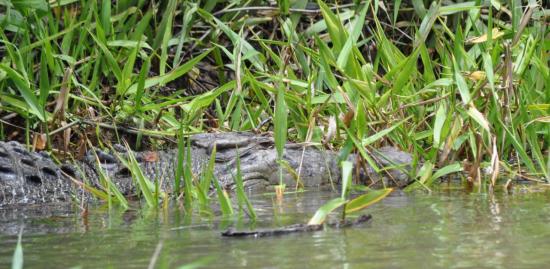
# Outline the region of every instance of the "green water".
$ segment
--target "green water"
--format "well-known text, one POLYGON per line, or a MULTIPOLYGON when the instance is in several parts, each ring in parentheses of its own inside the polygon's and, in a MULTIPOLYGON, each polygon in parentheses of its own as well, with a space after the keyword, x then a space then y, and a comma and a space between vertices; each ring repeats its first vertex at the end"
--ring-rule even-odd
MULTIPOLYGON (((19 220, 6 220, 10 214, 0 211, 0 229, 0 268, 9 268, 17 239, 17 231, 24 223, 23 244, 25 268, 67 268, 77 266, 83 268, 147 268, 157 249, 155 268, 175 268, 198 261, 210 268, 478 268, 543 268, 550 263, 550 195, 545 193, 525 194, 491 194, 470 193, 454 190, 435 193, 391 196, 364 211, 373 215, 373 219, 369 224, 356 228, 289 235, 267 238, 222 238, 219 233, 228 226, 246 227, 250 224, 247 219, 221 221, 219 214, 187 217, 175 205, 169 211, 136 210, 125 212, 94 209, 84 217, 63 208, 47 217, 18 216, 19 220)), ((306 221, 322 203, 331 197, 330 193, 310 192, 286 196, 281 205, 266 196, 253 197, 252 201, 258 213, 257 227, 270 228, 306 221)))

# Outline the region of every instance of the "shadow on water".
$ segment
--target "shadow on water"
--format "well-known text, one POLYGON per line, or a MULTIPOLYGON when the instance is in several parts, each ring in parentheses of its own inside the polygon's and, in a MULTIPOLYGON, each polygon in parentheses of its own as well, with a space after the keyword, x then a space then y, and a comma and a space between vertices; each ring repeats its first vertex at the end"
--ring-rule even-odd
POLYGON ((362 227, 255 239, 222 238, 219 233, 230 225, 239 228, 271 228, 306 222, 320 205, 336 195, 325 192, 309 192, 287 195, 281 204, 272 197, 261 195, 250 197, 259 218, 252 224, 245 218, 220 219, 219 214, 187 215, 175 204, 167 210, 109 210, 99 207, 91 209, 88 215, 83 217, 71 206, 54 207, 46 209, 42 207, 28 207, 24 209, 0 209, 0 268, 10 268, 19 229, 24 225, 23 244, 25 268, 42 268, 46 265, 61 268, 80 266, 84 268, 146 268, 154 257, 155 268, 171 268, 198 261, 210 267, 235 268, 245 266, 254 268, 263 267, 290 268, 299 267, 339 268, 348 266, 354 268, 423 268, 427 267, 452 268, 495 268, 540 267, 550 262, 550 255, 545 254, 550 246, 550 196, 546 193, 508 195, 504 193, 490 194, 447 189, 431 194, 393 195, 363 211, 373 215, 372 222, 362 227))

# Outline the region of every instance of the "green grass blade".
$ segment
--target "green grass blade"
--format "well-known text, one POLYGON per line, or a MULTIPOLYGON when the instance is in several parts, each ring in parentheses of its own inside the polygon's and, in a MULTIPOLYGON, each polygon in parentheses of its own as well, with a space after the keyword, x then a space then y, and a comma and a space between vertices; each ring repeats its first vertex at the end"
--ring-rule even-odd
POLYGON ((443 127, 444 124, 447 118, 446 115, 447 115, 445 102, 441 102, 438 109, 436 113, 433 132, 433 136, 434 140, 433 143, 434 147, 439 148, 439 147, 441 140, 441 135, 443 127))
POLYGON ((48 95, 49 95, 50 89, 50 80, 46 63, 45 57, 45 51, 43 50, 41 54, 40 71, 39 87, 40 89, 39 101, 38 101, 40 109, 41 108, 45 108, 48 95))
POLYGON ((183 128, 180 128, 179 132, 177 133, 179 134, 178 141, 178 148, 176 162, 174 167, 176 167, 174 179, 174 189, 175 197, 179 197, 181 189, 181 180, 183 177, 183 173, 185 157, 185 139, 183 133, 183 128))
POLYGON ((245 205, 246 207, 249 215, 251 219, 255 220, 256 218, 256 214, 253 207, 245 193, 243 180, 241 170, 241 166, 239 154, 238 152, 236 155, 236 174, 234 177, 234 182, 235 180, 237 198, 239 203, 239 208, 243 209, 245 205))
POLYGON ((318 209, 312 218, 308 221, 308 225, 318 225, 323 224, 328 215, 332 212, 346 203, 346 200, 340 197, 331 200, 326 203, 318 209))
POLYGON ((349 56, 361 33, 365 22, 365 18, 369 7, 370 1, 367 1, 363 6, 359 12, 359 16, 354 20, 350 35, 347 39, 338 57, 337 61, 337 65, 340 69, 344 69, 347 64, 349 56))
POLYGON ((483 60, 483 65, 487 79, 492 90, 494 91, 495 78, 493 69, 493 65, 491 57, 489 53, 487 52, 482 54, 483 60))
POLYGON ((218 199, 219 204, 223 215, 228 216, 232 215, 234 214, 232 205, 231 204, 231 200, 226 192, 221 187, 217 178, 214 178, 213 183, 215 187, 218 199))
POLYGON ((342 165, 342 189, 341 198, 345 200, 347 197, 348 192, 351 185, 352 173, 353 167, 353 163, 349 161, 343 161, 341 165, 342 165))
POLYGON ((150 69, 150 64, 151 58, 147 58, 141 69, 138 77, 138 81, 136 91, 134 102, 135 106, 135 110, 137 113, 141 113, 142 101, 142 97, 144 96, 145 82, 146 79, 150 69))
POLYGON ((236 85, 236 81, 232 80, 217 88, 206 92, 200 95, 195 96, 190 102, 181 106, 182 109, 192 115, 196 112, 200 111, 200 109, 210 106, 216 99, 220 95, 231 90, 235 89, 236 85))
MULTIPOLYGON (((165 74, 167 64, 168 56, 168 43, 172 35, 172 31, 173 25, 172 27, 174 13, 176 12, 176 8, 177 0, 169 0, 165 10, 161 24, 156 41, 160 40, 160 46, 161 54, 159 66, 159 75, 162 76, 165 74)), ((155 47, 157 47, 157 43, 155 43, 155 47)))
POLYGON ((201 189, 206 190, 210 189, 211 184, 214 177, 215 162, 216 158, 217 150, 216 144, 214 144, 210 158, 204 174, 203 179, 201 182, 201 189))
POLYGON ((108 36, 110 32, 111 28, 111 21, 110 23, 111 15, 111 1, 109 0, 104 0, 102 1, 101 14, 101 21, 102 27, 105 31, 105 35, 108 36))
POLYGON ((347 35, 345 30, 340 20, 323 1, 319 0, 317 2, 321 10, 322 15, 325 20, 326 24, 333 46, 334 52, 339 53, 342 49, 344 40, 347 40, 347 35))
POLYGON ((486 119, 484 115, 480 112, 479 111, 475 106, 471 105, 468 110, 467 113, 470 117, 482 127, 488 133, 490 133, 490 127, 489 123, 486 119))
POLYGON ((23 229, 21 228, 20 232, 19 232, 17 244, 14 253, 12 257, 12 264, 11 268, 14 269, 23 269, 24 259, 23 254, 22 239, 23 229))
POLYGON ((192 170, 191 147, 191 139, 189 138, 185 141, 187 141, 185 149, 186 155, 185 159, 185 163, 183 171, 184 187, 184 193, 185 203, 188 208, 191 208, 193 200, 194 195, 193 188, 193 175, 192 170))
POLYGON ((44 111, 41 107, 39 102, 34 93, 31 89, 29 81, 25 80, 17 71, 4 64, 0 63, 0 70, 3 70, 12 81, 13 81, 21 95, 24 99, 31 113, 38 117, 41 121, 46 122, 46 117, 44 111))
POLYGON ((425 186, 427 182, 431 180, 433 174, 434 164, 430 161, 429 160, 425 162, 424 163, 418 172, 417 175, 419 177, 415 183, 425 186))
POLYGON ((461 163, 457 162, 456 163, 450 164, 443 167, 439 169, 434 173, 433 174, 431 178, 427 183, 428 187, 429 186, 437 179, 447 175, 463 171, 463 168, 461 163))
POLYGON ((427 12, 427 11, 424 5, 424 1, 420 0, 413 0, 411 1, 415 12, 416 12, 417 16, 422 17, 424 17, 427 12))
POLYGON ((103 169, 101 169, 100 162, 97 156, 96 157, 96 158, 99 176, 103 186, 107 189, 106 198, 109 204, 109 208, 111 208, 112 200, 112 198, 113 194, 115 198, 118 203, 125 209, 129 207, 126 199, 124 196, 112 181, 105 173, 103 169))
MULTIPOLYGON (((284 152, 284 148, 286 143, 287 131, 287 108, 285 100, 285 92, 284 87, 280 82, 277 93, 274 124, 275 124, 275 131, 274 135, 275 141, 275 145, 279 162, 283 160, 284 152)), ((279 164, 279 169, 280 185, 284 184, 283 183, 283 167, 279 164)))
POLYGON ((146 178, 141 169, 138 162, 135 157, 133 152, 128 145, 125 141, 125 146, 128 153, 128 162, 122 158, 118 158, 122 163, 127 166, 131 173, 134 180, 138 183, 137 188, 141 193, 145 199, 148 206, 152 207, 156 207, 158 205, 158 201, 155 201, 155 196, 153 192, 155 188, 154 184, 148 179, 146 178))
POLYGON ((437 4, 433 1, 431 6, 424 17, 421 23, 418 31, 415 38, 414 45, 414 49, 418 48, 421 44, 424 44, 438 16, 440 5, 441 4, 437 4))
POLYGON ((530 171, 534 172, 538 169, 536 169, 534 164, 519 140, 515 134, 501 122, 503 129, 504 129, 507 136, 510 140, 511 141, 513 146, 519 155, 520 156, 520 160, 525 164, 530 171))
POLYGON ((290 5, 289 0, 281 0, 276 2, 278 2, 279 9, 282 15, 286 15, 285 16, 289 14, 290 5))
POLYGON ((396 128, 402 124, 410 118, 406 118, 406 119, 400 121, 396 123, 390 127, 380 131, 362 140, 361 143, 362 146, 365 147, 371 144, 385 136, 390 133, 396 128))
MULTIPOLYGON (((401 93, 411 81, 412 78, 416 77, 418 73, 417 66, 417 60, 420 53, 420 49, 418 47, 412 54, 405 58, 400 62, 398 66, 394 69, 395 71, 388 73, 387 76, 393 75, 392 78, 395 82, 391 92, 397 94, 401 93)), ((383 102, 379 102, 380 105, 383 102)))
MULTIPOLYGON (((210 53, 213 49, 210 49, 190 60, 184 64, 161 76, 157 76, 150 78, 146 79, 144 85, 144 90, 160 84, 165 84, 176 79, 180 77, 189 71, 199 62, 210 53)), ((135 94, 139 83, 134 83, 124 94, 129 95, 135 94)))
POLYGON ((198 12, 202 17, 209 21, 213 21, 215 26, 222 30, 232 42, 234 46, 241 44, 242 48, 242 55, 248 55, 248 60, 261 72, 265 71, 264 66, 265 61, 259 52, 244 38, 235 32, 223 22, 218 19, 211 14, 202 9, 199 9, 198 12))
POLYGON ((347 203, 345 209, 346 214, 361 210, 371 205, 380 201, 392 192, 394 190, 391 188, 384 189, 376 190, 371 190, 367 193, 357 197, 347 203))
POLYGON ((454 68, 453 69, 454 73, 454 77, 455 83, 460 93, 463 104, 466 105, 471 101, 471 98, 469 88, 467 83, 462 75, 458 65, 454 58, 453 59, 453 64, 454 68))
MULTIPOLYGON (((122 81, 122 71, 115 58, 112 53, 106 45, 106 44, 93 34, 93 33, 89 32, 90 35, 96 43, 105 57, 106 60, 110 71, 112 71, 115 76, 119 82, 122 81)), ((99 26, 97 29, 100 30, 99 26)))

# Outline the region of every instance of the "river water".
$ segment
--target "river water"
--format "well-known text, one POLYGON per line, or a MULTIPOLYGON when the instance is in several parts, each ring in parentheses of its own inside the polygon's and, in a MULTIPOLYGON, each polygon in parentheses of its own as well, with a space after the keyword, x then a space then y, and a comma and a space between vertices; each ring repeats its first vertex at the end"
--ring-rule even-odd
POLYGON ((156 268, 176 268, 186 265, 202 265, 209 268, 473 268, 544 268, 550 265, 550 195, 546 193, 497 193, 493 194, 470 192, 448 187, 430 194, 422 193, 393 195, 361 212, 372 214, 373 218, 367 225, 341 230, 328 229, 319 232, 295 234, 266 238, 222 238, 219 233, 229 226, 239 227, 273 228, 296 223, 306 223, 317 208, 335 195, 327 192, 308 192, 296 194, 287 194, 281 204, 271 196, 261 195, 250 197, 258 215, 257 221, 251 224, 247 217, 223 220, 217 212, 187 215, 174 204, 169 210, 109 210, 100 207, 91 209, 89 214, 82 216, 71 208, 57 208, 53 213, 39 208, 16 213, 0 209, 0 268, 10 268, 19 229, 24 225, 22 240, 25 268, 147 268, 152 261, 156 268))

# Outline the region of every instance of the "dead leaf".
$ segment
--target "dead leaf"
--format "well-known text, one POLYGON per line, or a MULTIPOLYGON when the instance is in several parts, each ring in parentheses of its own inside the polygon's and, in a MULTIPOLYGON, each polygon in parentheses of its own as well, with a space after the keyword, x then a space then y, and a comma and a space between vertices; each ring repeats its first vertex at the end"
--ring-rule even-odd
POLYGON ((8 140, 13 140, 20 135, 19 131, 14 131, 10 133, 7 136, 7 140, 10 141, 8 140))
MULTIPOLYGON (((70 140, 71 134, 71 128, 66 128, 63 132, 63 150, 68 153, 70 140)), ((65 121, 61 121, 61 126, 64 127, 68 124, 65 121)))
POLYGON ((68 96, 70 88, 69 85, 70 81, 70 77, 72 73, 72 68, 67 68, 65 71, 59 94, 56 100, 56 105, 54 109, 54 118, 57 118, 63 121, 65 117, 65 112, 66 104, 68 100, 68 96))
POLYGON ((466 72, 465 75, 467 78, 473 81, 480 81, 485 80, 486 76, 486 73, 483 71, 475 71, 471 72, 466 72))
POLYGON ((282 201, 285 190, 285 186, 284 184, 282 185, 276 185, 275 188, 276 195, 277 199, 277 201, 282 201))
MULTIPOLYGON (((466 43, 476 44, 486 42, 488 38, 488 34, 484 34, 478 37, 474 37, 467 40, 466 39, 466 43)), ((498 30, 500 29, 496 28, 493 28, 492 31, 492 40, 495 40, 503 36, 504 34, 505 33, 498 30)))
POLYGON ((336 120, 334 116, 330 116, 329 119, 328 127, 325 134, 324 138, 324 142, 327 143, 335 136, 337 127, 336 120))
POLYGON ((494 186, 496 182, 496 180, 499 174, 499 168, 500 170, 499 164, 500 166, 498 153, 497 148, 497 146, 496 137, 493 137, 493 141, 492 142, 493 146, 492 150, 491 163, 492 174, 491 177, 491 184, 494 186))
POLYGON ((348 128, 350 124, 353 119, 355 114, 354 115, 354 111, 350 111, 352 110, 349 111, 344 115, 343 120, 342 118, 344 124, 345 124, 348 128))
POLYGON ((146 162, 157 162, 159 159, 158 153, 157 152, 149 151, 143 153, 143 160, 146 162))
POLYGON ((40 133, 35 133, 33 137, 33 148, 36 150, 43 150, 46 148, 46 144, 47 140, 46 134, 40 133))

